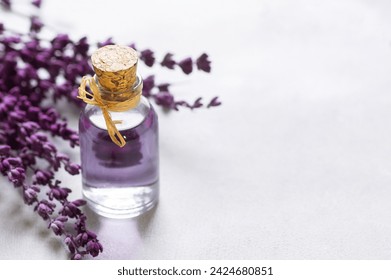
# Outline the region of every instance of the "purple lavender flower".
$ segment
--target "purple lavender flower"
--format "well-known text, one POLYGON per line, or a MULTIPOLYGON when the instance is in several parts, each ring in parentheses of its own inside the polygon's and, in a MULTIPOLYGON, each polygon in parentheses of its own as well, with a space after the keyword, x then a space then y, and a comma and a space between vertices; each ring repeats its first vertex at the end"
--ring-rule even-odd
POLYGON ((76 236, 75 241, 77 243, 83 246, 84 246, 91 240, 93 240, 97 238, 97 235, 94 233, 90 231, 86 230, 82 229, 79 234, 76 236))
POLYGON ((191 109, 194 109, 199 108, 203 106, 203 103, 201 102, 202 98, 200 97, 201 98, 197 98, 194 103, 191 107, 191 109))
POLYGON ((99 255, 99 253, 103 251, 103 248, 101 244, 95 240, 90 240, 87 244, 86 249, 88 251, 91 256, 95 257, 99 255))
POLYGON ((170 84, 168 83, 165 83, 157 85, 157 87, 159 90, 160 91, 169 91, 169 88, 170 84))
POLYGON ((51 200, 55 199, 59 201, 65 200, 68 198, 68 194, 72 191, 68 188, 54 187, 55 188, 50 188, 52 189, 48 192, 48 196, 51 200))
POLYGON ((220 106, 222 104, 218 99, 218 97, 214 97, 207 106, 209 109, 209 107, 213 107, 220 106))
POLYGON ((20 158, 14 157, 10 157, 6 159, 3 162, 3 164, 6 164, 10 167, 22 167, 22 162, 20 158))
POLYGON ((17 168, 10 169, 8 173, 8 177, 9 181, 13 183, 16 186, 21 186, 23 182, 25 179, 25 171, 24 169, 20 167, 15 167, 17 168))
POLYGON ((71 44, 71 41, 68 35, 66 34, 58 34, 51 42, 52 46, 52 50, 58 50, 63 51, 70 42, 71 44))
POLYGON ((132 49, 137 50, 136 45, 135 43, 131 43, 130 45, 129 43, 129 47, 134 48, 132 49))
POLYGON ((82 255, 78 253, 77 253, 73 255, 71 259, 74 260, 81 260, 82 259, 82 255))
POLYGON ((68 246, 69 251, 73 254, 76 252, 76 247, 74 243, 73 239, 71 235, 66 235, 68 236, 64 239, 64 243, 68 246))
POLYGON ((83 200, 77 200, 73 202, 68 202, 64 203, 64 205, 60 213, 61 214, 70 218, 74 218, 80 215, 81 215, 81 210, 77 207, 84 205, 86 202, 83 200))
POLYGON ((70 174, 72 175, 76 175, 80 173, 80 169, 81 169, 80 165, 74 163, 70 163, 65 166, 65 170, 70 174))
POLYGON ((204 71, 208 73, 211 71, 211 65, 210 67, 211 62, 208 59, 208 55, 205 53, 203 53, 198 59, 197 57, 196 64, 198 69, 204 71))
POLYGON ((20 126, 21 132, 27 136, 37 132, 38 131, 40 127, 36 122, 30 121, 24 121, 20 126))
POLYGON ((0 156, 8 156, 10 154, 11 148, 10 146, 6 145, 0 145, 0 156))
POLYGON ((169 53, 167 53, 163 59, 161 63, 162 66, 165 67, 169 68, 170 69, 174 69, 174 67, 176 63, 172 58, 173 56, 173 54, 169 53))
POLYGON ((47 185, 53 179, 54 175, 54 173, 50 171, 42 170, 36 170, 34 178, 34 180, 32 180, 38 184, 43 185, 47 185))
POLYGON ((97 44, 99 48, 100 48, 107 45, 113 45, 114 43, 111 37, 102 42, 100 42, 97 44))
POLYGON ((147 97, 149 97, 151 95, 151 91, 154 87, 155 86, 154 75, 151 75, 147 77, 143 80, 143 95, 147 97))
POLYGON ((191 109, 192 107, 188 102, 184 101, 176 101, 174 104, 174 109, 177 111, 179 111, 179 107, 186 107, 191 109))
POLYGON ((27 190, 24 190, 23 196, 24 200, 26 203, 26 204, 30 205, 34 203, 37 198, 37 194, 34 190, 30 189, 25 189, 27 190))
POLYGON ((65 226, 65 222, 68 221, 68 218, 64 216, 60 216, 50 222, 49 227, 50 228, 52 229, 56 236, 57 235, 62 235, 64 232, 65 226))
POLYGON ((44 220, 48 220, 53 212, 56 205, 53 203, 46 200, 43 200, 39 202, 35 208, 34 208, 37 212, 44 220))
POLYGON ((65 69, 65 78, 69 81, 75 81, 78 77, 82 75, 83 69, 82 65, 78 65, 72 64, 70 65, 68 65, 65 69))
POLYGON ((178 63, 178 65, 182 70, 184 73, 188 75, 189 74, 193 71, 193 62, 191 58, 189 57, 182 60, 178 63))
POLYGON ((0 35, 4 32, 5 28, 4 29, 4 24, 0 22, 0 35))
POLYGON ((24 187, 23 198, 26 204, 31 205, 37 201, 37 198, 38 194, 37 194, 40 190, 37 186, 33 185, 29 186, 26 186, 24 187))
POLYGON ((145 49, 147 50, 141 51, 140 56, 140 58, 147 66, 152 67, 155 62, 155 60, 154 53, 149 49, 145 49))
POLYGON ((36 16, 32 16, 30 19, 30 31, 32 32, 39 33, 43 26, 43 24, 41 20, 37 17, 36 16))
POLYGON ((74 44, 74 49, 76 54, 77 53, 83 56, 83 57, 87 57, 90 46, 88 43, 88 41, 87 37, 84 37, 79 40, 79 41, 74 44))
POLYGON ((30 3, 33 5, 37 7, 38 8, 40 8, 42 3, 42 1, 40 0, 34 0, 30 3))
POLYGON ((164 91, 165 92, 160 92, 155 95, 155 102, 159 105, 163 106, 165 108, 172 108, 172 107, 174 104, 174 98, 172 94, 170 92, 164 91))

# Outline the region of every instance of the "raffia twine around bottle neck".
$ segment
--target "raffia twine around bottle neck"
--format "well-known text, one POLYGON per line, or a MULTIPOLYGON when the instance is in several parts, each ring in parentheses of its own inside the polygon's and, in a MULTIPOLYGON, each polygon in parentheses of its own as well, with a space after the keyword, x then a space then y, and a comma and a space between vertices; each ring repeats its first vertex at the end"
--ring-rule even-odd
POLYGON ((113 143, 121 147, 125 146, 126 142, 124 138, 115 125, 122 123, 122 120, 113 120, 109 111, 116 112, 126 111, 135 108, 139 104, 141 97, 143 85, 141 79, 139 84, 127 91, 117 93, 115 92, 103 91, 98 85, 94 77, 84 76, 81 81, 77 97, 88 104, 97 106, 101 109, 107 128, 108 133, 113 143), (91 93, 86 90, 87 85, 89 86, 91 93))

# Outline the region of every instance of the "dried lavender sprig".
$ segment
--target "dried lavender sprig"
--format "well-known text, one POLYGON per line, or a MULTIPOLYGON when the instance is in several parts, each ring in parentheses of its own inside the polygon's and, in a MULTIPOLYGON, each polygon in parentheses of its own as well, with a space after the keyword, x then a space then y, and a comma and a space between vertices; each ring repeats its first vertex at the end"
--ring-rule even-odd
POLYGON ((60 181, 53 182, 54 173, 43 170, 37 170, 33 184, 29 185, 25 182, 26 174, 26 168, 23 164, 21 159, 17 157, 12 157, 10 153, 10 147, 6 145, 0 145, 0 172, 8 177, 9 181, 17 188, 21 188, 24 200, 26 204, 34 206, 34 209, 42 219, 48 221, 48 227, 52 229, 55 234, 59 236, 65 235, 64 241, 70 250, 72 259, 79 259, 88 254, 95 257, 104 250, 97 237, 97 236, 86 228, 86 217, 81 211, 79 207, 86 203, 82 200, 68 201, 67 197, 71 189, 60 187, 60 181), (46 194, 48 199, 38 197, 38 193, 44 188, 45 185, 50 189, 46 194), (66 229, 65 224, 71 222, 75 225, 73 229, 66 229), (54 211, 58 204, 62 208, 56 212, 54 211), (70 246, 67 240, 74 240, 70 246))
POLYGON ((85 203, 80 200, 75 202, 66 200, 71 189, 61 187, 54 177, 56 171, 62 166, 69 174, 74 175, 78 174, 80 170, 79 165, 72 163, 67 156, 58 153, 54 145, 43 132, 58 136, 69 142, 72 147, 78 145, 78 136, 76 132, 68 128, 66 123, 55 109, 42 106, 42 102, 51 94, 56 98, 57 85, 55 81, 60 76, 71 75, 73 71, 58 71, 61 66, 60 59, 50 62, 45 59, 48 53, 57 51, 54 57, 62 55, 57 50, 63 46, 64 36, 60 36, 52 41, 52 49, 48 50, 41 47, 39 41, 34 38, 24 43, 17 37, 7 37, 1 38, 0 55, 0 73, 2 78, 0 82, 0 141, 1 147, 0 170, 3 175, 8 177, 9 181, 22 190, 23 198, 26 204, 34 205, 34 209, 48 224, 55 234, 67 236, 64 240, 74 239, 73 245, 67 245, 74 259, 79 259, 86 255, 97 256, 103 249, 96 236, 86 229, 85 218, 79 208, 85 203), (35 174, 31 184, 27 184, 26 175, 26 169, 33 169, 35 174), (45 160, 48 164, 47 169, 37 169, 36 165, 38 158, 45 160), (39 69, 45 69, 50 76, 46 78, 41 78, 38 73, 39 69), (75 224, 74 230, 65 227, 64 223, 75 224), (44 186, 49 189, 44 198, 41 190, 44 186), (80 241, 77 237, 83 234, 88 237, 80 241), (59 212, 54 211, 56 207, 60 207, 59 212))
MULTIPOLYGON (((53 143, 49 141, 47 136, 40 131, 44 130, 38 123, 30 120, 24 112, 26 100, 22 97, 13 104, 16 108, 15 112, 9 113, 5 111, 11 104, 9 98, 0 95, 0 116, 7 121, 0 123, 0 171, 3 175, 8 177, 9 181, 16 187, 22 189, 25 203, 29 205, 34 205, 34 210, 45 220, 49 220, 49 226, 56 235, 64 235, 68 238, 76 239, 78 235, 90 232, 86 228, 84 215, 79 208, 86 203, 82 200, 68 201, 68 195, 72 190, 60 186, 60 181, 54 179, 55 172, 62 166, 69 174, 74 175, 79 174, 80 170, 80 166, 70 161, 68 156, 58 153, 53 143), (36 164, 38 158, 44 159, 50 165, 45 169, 37 169, 36 164), (26 183, 26 170, 30 167, 34 172, 31 185, 26 183), (49 188, 46 194, 47 198, 39 198, 38 194, 44 187, 49 188), (65 230, 64 222, 75 223, 74 230, 65 230), (15 147, 21 147, 18 151, 18 156, 14 154, 15 147), (60 207, 58 214, 54 211, 57 205, 60 207), (79 226, 82 219, 84 227, 79 226)), ((89 234, 90 238, 84 242, 75 242, 72 246, 68 246, 73 258, 79 258, 87 254, 95 256, 103 250, 95 234, 89 234), (88 241, 98 244, 94 247, 87 246, 88 241), (101 250, 96 250, 97 245, 101 250)), ((45 119, 45 109, 41 113, 40 119, 45 119)))
MULTIPOLYGON (((201 102, 202 98, 200 97, 198 98, 191 104, 186 101, 182 100, 175 100, 174 95, 170 91, 169 87, 172 85, 168 83, 158 84, 155 83, 155 75, 149 75, 144 80, 143 95, 149 98, 153 98, 157 104, 168 110, 172 109, 178 111, 180 107, 184 107, 189 108, 193 110, 198 108, 205 107, 203 103, 201 102)), ((222 103, 219 101, 217 96, 211 99, 206 107, 208 108, 213 107, 220 106, 222 103)))
MULTIPOLYGON (((171 53, 167 53, 163 58, 160 65, 169 69, 175 69, 175 65, 179 66, 183 72, 187 75, 193 72, 193 65, 195 65, 198 70, 203 71, 208 73, 211 72, 211 63, 207 54, 205 53, 201 54, 196 60, 195 63, 191 57, 187 57, 177 62, 173 58, 174 55, 171 53)), ((146 49, 140 52, 140 58, 147 66, 152 67, 154 64, 156 59, 153 51, 149 49, 146 49)), ((131 45, 134 46, 134 44, 131 45)))

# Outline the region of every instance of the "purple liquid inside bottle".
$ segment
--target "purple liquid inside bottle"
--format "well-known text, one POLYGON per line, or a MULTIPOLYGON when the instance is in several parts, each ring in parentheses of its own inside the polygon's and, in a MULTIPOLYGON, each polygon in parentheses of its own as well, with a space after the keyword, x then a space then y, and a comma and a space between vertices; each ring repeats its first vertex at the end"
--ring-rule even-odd
POLYGON ((158 139, 158 121, 156 113, 147 99, 143 97, 137 107, 123 112, 110 112, 112 120, 122 120, 121 124, 116 125, 127 144, 122 148, 113 143, 108 134, 104 118, 101 110, 98 106, 87 105, 81 114, 79 124, 81 155, 83 186, 83 195, 88 200, 89 204, 95 211, 104 216, 116 218, 125 218, 137 216, 151 209, 157 202, 159 194, 159 162, 158 139))

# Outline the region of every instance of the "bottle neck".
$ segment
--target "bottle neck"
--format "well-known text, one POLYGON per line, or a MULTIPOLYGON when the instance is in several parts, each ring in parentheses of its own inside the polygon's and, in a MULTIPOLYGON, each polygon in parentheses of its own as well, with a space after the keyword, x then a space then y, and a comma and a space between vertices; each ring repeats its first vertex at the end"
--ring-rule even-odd
MULTIPOLYGON (((134 99, 137 95, 141 96, 142 92, 143 85, 143 81, 140 75, 138 74, 135 82, 132 87, 128 90, 124 91, 110 91, 106 89, 100 84, 98 79, 96 75, 95 74, 94 79, 95 81, 98 86, 99 91, 101 94, 102 99, 108 102, 122 102, 126 101, 130 99, 134 99)), ((138 100, 140 99, 139 97, 138 100)))

